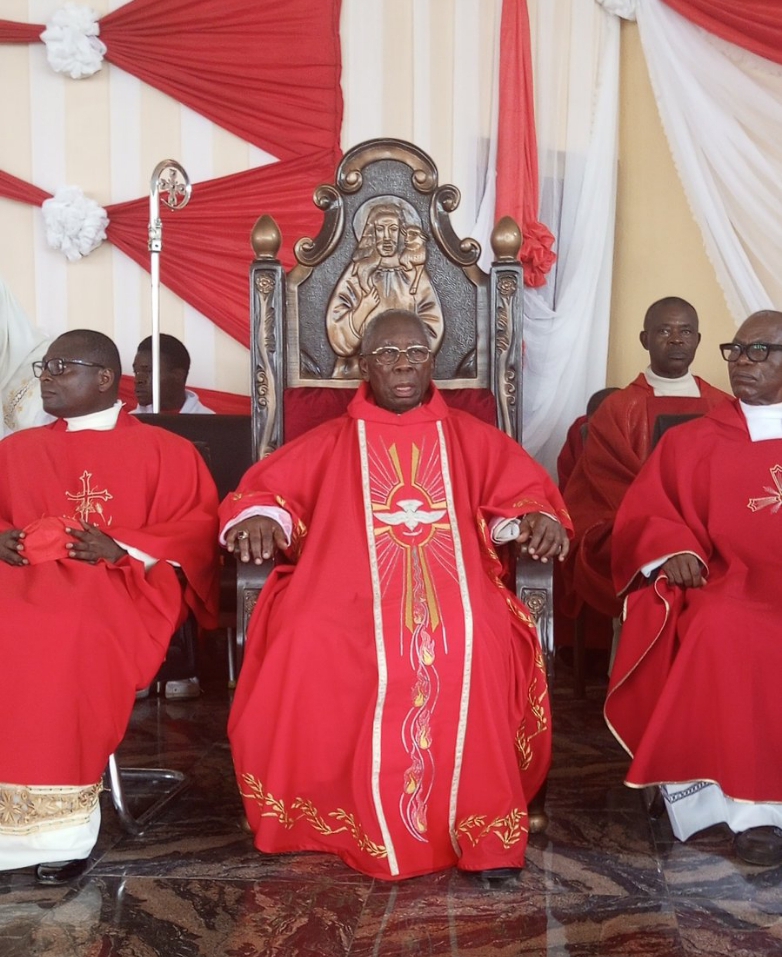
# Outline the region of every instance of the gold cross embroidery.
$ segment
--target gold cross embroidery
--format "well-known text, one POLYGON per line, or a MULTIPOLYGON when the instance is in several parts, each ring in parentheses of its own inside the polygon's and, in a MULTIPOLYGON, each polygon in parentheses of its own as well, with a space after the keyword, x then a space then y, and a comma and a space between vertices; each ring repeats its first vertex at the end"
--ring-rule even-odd
POLYGON ((100 501, 106 502, 114 497, 106 489, 98 491, 91 487, 92 473, 85 471, 81 477, 81 490, 77 493, 65 493, 66 497, 76 503, 76 511, 82 521, 88 521, 89 516, 94 512, 105 518, 104 511, 100 501))
POLYGON ((776 514, 782 507, 782 466, 776 465, 769 470, 775 487, 764 486, 764 490, 772 494, 766 497, 751 498, 747 503, 747 507, 754 512, 770 506, 773 514, 776 514))

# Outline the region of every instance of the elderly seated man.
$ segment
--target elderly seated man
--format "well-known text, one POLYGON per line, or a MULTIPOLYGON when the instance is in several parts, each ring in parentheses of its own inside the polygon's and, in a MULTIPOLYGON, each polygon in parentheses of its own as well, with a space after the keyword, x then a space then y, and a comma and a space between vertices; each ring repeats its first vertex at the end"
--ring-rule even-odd
POLYGON ((505 880, 524 864, 529 802, 543 783, 550 762, 550 718, 542 654, 532 617, 502 582, 496 542, 516 539, 533 558, 546 562, 562 558, 568 550, 567 519, 559 493, 544 471, 511 438, 465 413, 450 411, 432 382, 431 338, 420 318, 409 312, 389 309, 366 325, 359 364, 364 381, 346 413, 301 437, 252 467, 221 507, 225 544, 244 561, 260 562, 277 550, 282 554, 251 618, 246 655, 228 725, 239 786, 258 849, 267 852, 312 850, 337 854, 351 867, 377 878, 395 880, 451 867, 505 880))
POLYGON ((614 579, 622 592, 649 574, 653 583, 628 594, 625 620, 605 708, 606 720, 633 757, 627 779, 629 786, 661 785, 675 835, 681 840, 722 821, 735 833, 735 852, 746 862, 768 866, 782 864, 782 713, 778 685, 782 667, 780 628, 782 611, 782 312, 762 311, 750 316, 730 343, 721 345, 736 400, 727 400, 703 417, 668 431, 624 498, 614 532, 614 579))
POLYGON ((52 424, 15 433, 0 441, 0 697, 3 709, 0 743, 0 870, 36 865, 38 882, 61 883, 84 872, 100 826, 99 796, 103 769, 125 733, 137 689, 147 685, 160 666, 173 632, 190 608, 208 624, 214 619, 217 493, 204 462, 192 444, 164 430, 144 425, 123 411, 117 395, 121 364, 115 344, 101 333, 75 329, 52 341, 42 361, 33 363, 46 413, 58 417, 52 424), (185 576, 183 589, 175 564, 185 576))

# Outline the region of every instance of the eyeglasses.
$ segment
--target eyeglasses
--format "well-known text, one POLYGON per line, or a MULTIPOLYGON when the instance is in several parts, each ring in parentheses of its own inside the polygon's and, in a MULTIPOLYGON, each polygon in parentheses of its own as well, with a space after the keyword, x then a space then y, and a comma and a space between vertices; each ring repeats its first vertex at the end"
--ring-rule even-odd
POLYGON ((57 376, 61 375, 65 372, 68 365, 77 365, 100 368, 105 368, 101 364, 77 359, 63 359, 58 357, 54 357, 44 361, 36 361, 32 363, 33 373, 36 378, 41 378, 44 372, 48 372, 51 376, 57 376))
POLYGON ((728 362, 736 362, 742 355, 746 355, 751 362, 762 362, 767 360, 771 351, 777 351, 782 350, 782 344, 772 344, 760 342, 755 342, 744 345, 736 342, 720 344, 719 349, 724 359, 728 362))
POLYGON ((365 357, 373 357, 380 365, 387 366, 392 366, 396 364, 403 353, 411 364, 421 364, 427 361, 431 354, 431 350, 424 346, 416 345, 412 345, 403 350, 393 346, 382 346, 365 355, 365 357))

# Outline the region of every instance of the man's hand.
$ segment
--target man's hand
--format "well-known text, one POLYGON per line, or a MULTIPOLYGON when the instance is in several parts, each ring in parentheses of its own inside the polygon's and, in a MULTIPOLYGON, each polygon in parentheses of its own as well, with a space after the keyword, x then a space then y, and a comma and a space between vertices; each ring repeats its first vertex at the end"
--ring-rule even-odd
POLYGON ((118 561, 128 553, 112 538, 94 526, 81 520, 81 528, 66 528, 66 532, 74 537, 75 542, 65 544, 69 557, 78 560, 94 564, 101 559, 111 563, 118 561))
POLYGON ((531 558, 545 562, 556 559, 564 562, 569 550, 569 541, 566 530, 558 521, 543 513, 529 513, 520 520, 520 532, 517 540, 522 547, 522 551, 527 553, 531 558))
POLYGON ((22 531, 17 529, 10 529, 0 533, 0 559, 10 565, 20 566, 29 564, 23 555, 23 540, 26 534, 22 531))
POLYGON ((694 555, 686 553, 672 555, 660 568, 671 583, 687 588, 695 588, 705 586, 706 580, 703 574, 703 567, 699 559, 694 555))
POLYGON ((275 549, 284 550, 288 545, 283 528, 274 520, 265 516, 253 516, 242 521, 230 528, 226 535, 226 547, 229 552, 237 552, 239 560, 246 563, 252 560, 256 564, 261 564, 263 560, 271 558, 274 553, 275 549))

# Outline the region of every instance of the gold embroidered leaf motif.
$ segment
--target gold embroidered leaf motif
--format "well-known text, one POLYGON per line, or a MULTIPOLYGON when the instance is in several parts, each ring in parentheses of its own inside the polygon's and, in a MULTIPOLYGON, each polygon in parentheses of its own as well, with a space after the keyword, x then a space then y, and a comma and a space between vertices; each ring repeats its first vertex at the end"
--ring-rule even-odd
POLYGON ((375 843, 369 839, 361 827, 355 820, 355 816, 340 808, 328 815, 339 820, 345 821, 353 837, 361 850, 363 850, 371 856, 383 859, 387 857, 387 851, 384 846, 375 843))
POLYGON ((243 773, 242 778, 250 791, 240 791, 241 797, 256 801, 263 808, 271 808, 271 811, 262 811, 261 816, 275 818, 287 829, 291 829, 297 822, 306 822, 322 835, 329 836, 349 832, 361 850, 376 858, 387 858, 387 852, 384 846, 376 844, 370 840, 352 815, 341 808, 327 815, 345 823, 342 827, 332 828, 319 813, 311 801, 297 796, 291 803, 291 814, 286 811, 284 801, 275 799, 270 793, 265 790, 261 782, 250 773, 243 773), (292 812, 298 812, 294 817, 292 812))
POLYGON ((526 817, 526 813, 517 808, 512 810, 504 817, 497 817, 486 825, 484 816, 476 815, 465 819, 457 825, 456 832, 467 836, 473 846, 490 835, 496 836, 506 850, 520 841, 522 834, 529 830, 521 824, 526 817), (477 830, 477 834, 470 833, 477 830))
POLYGON ((529 737, 521 726, 517 732, 515 739, 515 746, 518 753, 518 762, 520 770, 524 771, 528 770, 533 758, 533 753, 529 737))

